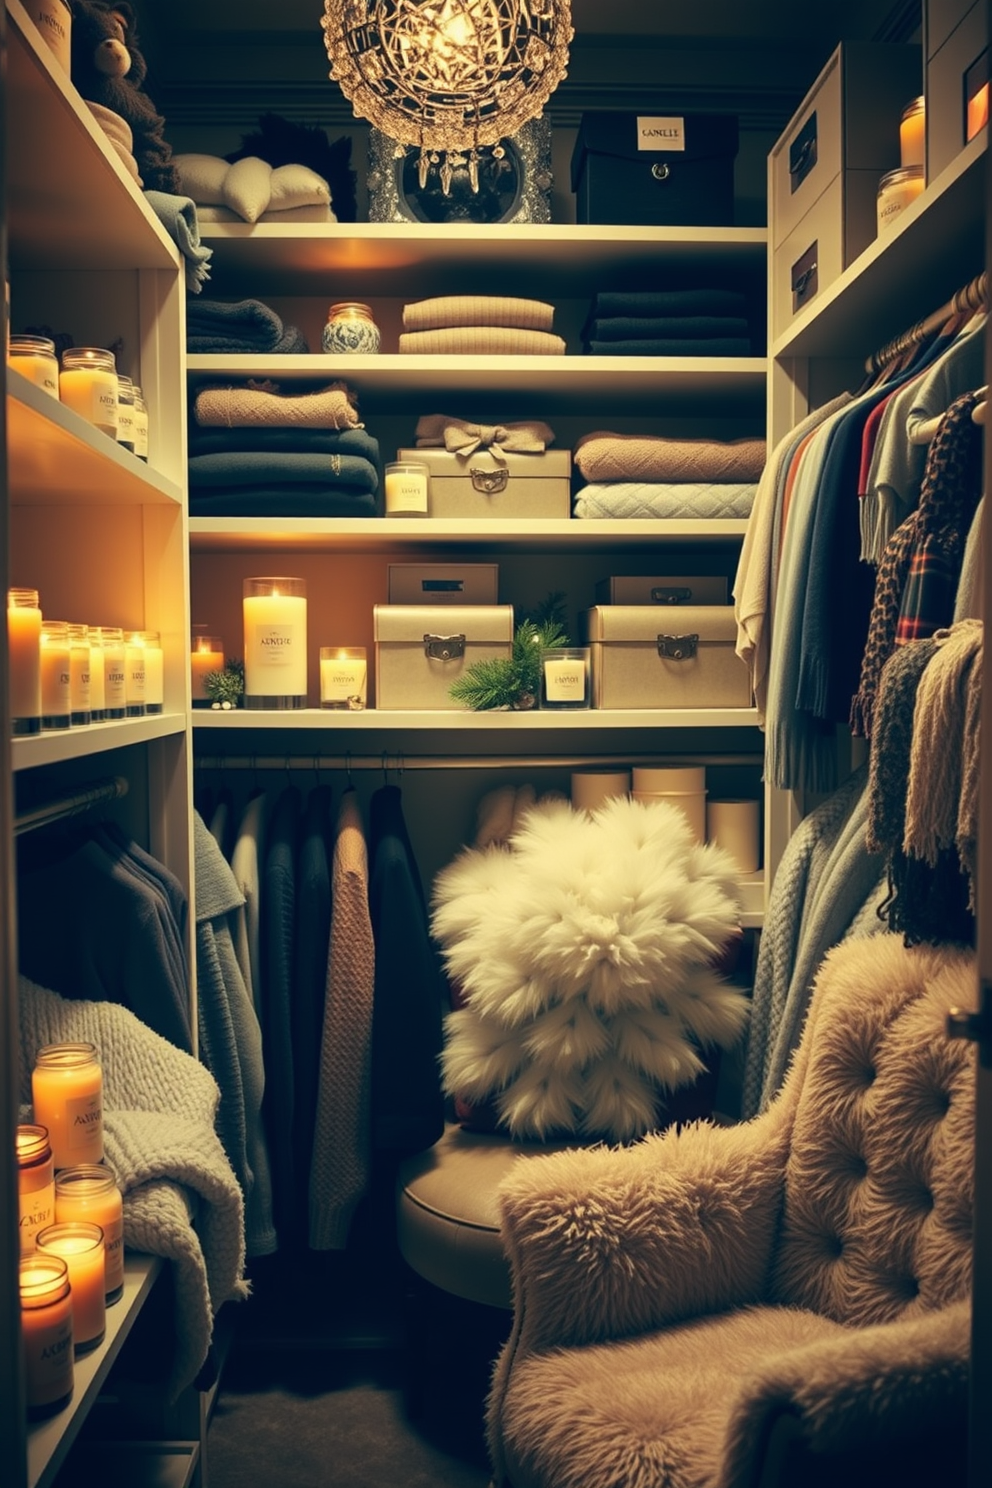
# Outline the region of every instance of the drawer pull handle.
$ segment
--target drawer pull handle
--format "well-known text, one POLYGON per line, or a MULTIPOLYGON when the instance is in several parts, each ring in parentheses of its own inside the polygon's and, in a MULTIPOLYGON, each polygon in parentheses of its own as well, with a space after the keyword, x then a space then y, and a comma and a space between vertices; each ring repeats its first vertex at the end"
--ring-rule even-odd
POLYGON ((790 189, 792 193, 796 192, 817 161, 817 116, 814 110, 790 147, 789 156, 790 189))
POLYGON ((509 471, 505 469, 491 470, 478 467, 472 467, 469 472, 473 489, 482 494, 499 494, 507 488, 509 477, 509 471))
POLYGON ((651 173, 654 179, 661 181, 667 180, 671 176, 671 171, 669 165, 665 163, 654 163, 651 168, 651 173))
POLYGON ((446 661, 464 657, 466 638, 465 634, 442 635, 425 633, 423 637, 426 658, 446 661))
POLYGON ((815 261, 799 275, 796 280, 793 287, 795 292, 799 297, 803 294, 817 271, 818 264, 815 261))
POLYGON ((675 605, 687 602, 692 599, 692 591, 690 587, 654 586, 650 592, 652 603, 675 605))
POLYGON ((680 661, 696 658, 699 637, 698 633, 691 633, 682 635, 673 635, 659 634, 657 640, 659 658, 680 661))

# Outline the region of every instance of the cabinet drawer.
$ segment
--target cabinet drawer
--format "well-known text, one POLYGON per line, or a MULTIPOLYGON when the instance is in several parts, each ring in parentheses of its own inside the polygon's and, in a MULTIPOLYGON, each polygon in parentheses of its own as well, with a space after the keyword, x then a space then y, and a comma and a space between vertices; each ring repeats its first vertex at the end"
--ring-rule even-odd
POLYGON ((773 253, 772 282, 772 335, 775 339, 788 329, 794 318, 850 264, 876 237, 878 174, 874 171, 852 171, 838 175, 788 237, 773 253))
POLYGON ((923 28, 925 53, 926 58, 931 60, 974 4, 976 0, 924 0, 923 11, 923 28))
MULTIPOLYGON (((988 79, 988 17, 986 4, 979 0, 967 12, 928 63, 926 87, 927 182, 935 180, 969 140, 968 100, 988 79)), ((978 133, 973 124, 971 134, 978 133)))

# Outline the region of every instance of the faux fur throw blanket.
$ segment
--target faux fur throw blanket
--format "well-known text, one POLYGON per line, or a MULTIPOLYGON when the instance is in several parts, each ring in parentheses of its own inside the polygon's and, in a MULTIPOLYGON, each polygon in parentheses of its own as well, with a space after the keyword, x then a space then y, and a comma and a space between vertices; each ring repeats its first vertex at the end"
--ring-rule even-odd
POLYGON ((579 491, 574 501, 573 517, 588 519, 744 519, 749 516, 757 488, 756 482, 601 482, 588 484, 579 491))
POLYGON ((595 431, 581 437, 574 447, 574 463, 588 482, 619 481, 666 482, 735 481, 758 482, 767 457, 765 439, 747 438, 730 441, 670 438, 661 436, 620 434, 610 431, 595 431))
POLYGON ((415 432, 416 445, 423 448, 440 447, 468 458, 480 448, 487 448, 498 459, 500 450, 524 453, 540 453, 555 440, 554 433, 548 425, 540 421, 534 421, 489 425, 476 423, 440 414, 422 416, 418 421, 415 432))
POLYGON ((556 335, 541 331, 501 326, 473 326, 469 325, 432 330, 400 333, 398 352, 406 354, 564 355, 566 350, 565 340, 556 335))
POLYGON ((467 848, 436 877, 431 928, 443 950, 447 971, 463 992, 463 1006, 446 1016, 443 1079, 446 1093, 473 1106, 494 1102, 501 1124, 516 1138, 574 1132, 616 1141, 640 1135, 655 1125, 659 1097, 693 1081, 702 1070, 701 1047, 734 1045, 745 1024, 747 1000, 714 972, 712 964, 739 924, 736 867, 728 853, 696 844, 683 814, 671 806, 616 798, 589 814, 560 801, 537 804, 510 834, 507 847, 467 848))
POLYGON ((333 383, 317 392, 300 394, 282 393, 276 384, 243 384, 204 388, 196 396, 194 406, 196 420, 202 426, 236 427, 241 426, 264 426, 339 429, 358 427, 361 423, 352 394, 344 383, 333 383))
POLYGON ((552 332, 554 307, 548 303, 519 297, 472 295, 448 295, 410 303, 403 307, 403 327, 405 331, 415 332, 466 326, 492 326, 552 332))
POLYGON ((176 1344, 168 1390, 173 1398, 194 1380, 207 1356, 215 1313, 225 1300, 246 1296, 243 1196, 214 1126, 220 1090, 204 1066, 153 1032, 126 1008, 113 1003, 65 1000, 21 976, 20 981, 20 1100, 30 1103, 30 1078, 39 1048, 47 1044, 87 1040, 97 1047, 103 1074, 105 1155, 123 1193, 125 1247, 165 1257, 172 1262, 175 1286, 176 1344))

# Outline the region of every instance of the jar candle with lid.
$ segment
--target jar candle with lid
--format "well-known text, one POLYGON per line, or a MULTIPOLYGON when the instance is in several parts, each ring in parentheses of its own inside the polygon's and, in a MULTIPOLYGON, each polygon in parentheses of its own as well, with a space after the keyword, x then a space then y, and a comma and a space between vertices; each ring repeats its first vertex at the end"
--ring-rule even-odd
POLYGON ((37 589, 13 588, 8 591, 7 616, 8 663, 8 681, 12 732, 16 735, 40 733, 42 713, 41 688, 41 644, 42 616, 37 589))
POLYGON ((925 186, 923 166, 915 166, 892 170, 884 175, 879 182, 877 197, 877 224, 879 233, 892 226, 898 218, 921 194, 925 186))
POLYGON ((920 96, 911 101, 903 111, 900 122, 900 162, 902 168, 916 167, 923 168, 925 164, 925 125, 926 113, 925 96, 920 96))
POLYGON ((56 1169, 87 1163, 100 1163, 103 1156, 102 1071, 95 1046, 88 1040, 43 1046, 38 1050, 31 1076, 32 1103, 35 1122, 48 1130, 56 1169))
POLYGON ((322 348, 326 354, 373 354, 379 351, 381 343, 381 335, 368 305, 356 302, 340 302, 329 306, 327 320, 322 333, 322 348))
POLYGON ((119 445, 133 453, 135 452, 135 404, 134 385, 129 377, 118 373, 117 420, 117 441, 119 445))
POLYGON ((83 1164, 58 1171, 55 1180, 55 1223, 85 1222, 100 1226, 103 1232, 105 1271, 105 1296, 108 1307, 118 1301, 124 1292, 123 1198, 113 1170, 101 1163, 83 1164))
POLYGON ((141 635, 144 648, 145 666, 145 711, 149 714, 161 714, 164 709, 164 657, 160 632, 156 630, 143 630, 141 635))
POLYGON ((37 1236, 38 1253, 58 1255, 66 1262, 72 1296, 74 1353, 77 1357, 92 1350, 103 1340, 106 1330, 105 1266, 104 1236, 101 1226, 88 1222, 64 1222, 47 1225, 37 1236))
POLYGON ((147 463, 149 446, 149 416, 147 406, 141 389, 138 384, 133 384, 134 398, 134 452, 137 458, 147 463))
POLYGON ((20 1252, 24 1254, 34 1250, 37 1233, 54 1222, 55 1213, 54 1162, 47 1127, 35 1124, 20 1124, 15 1135, 18 1177, 20 1252))
POLYGON ((59 388, 61 401, 116 442, 118 425, 118 381, 114 354, 106 349, 86 347, 67 348, 62 354, 59 388))
POLYGON ((118 626, 101 626, 99 630, 103 653, 105 718, 110 719, 121 719, 127 717, 126 650, 122 628, 118 626))
POLYGON ((39 336, 11 334, 9 341, 8 361, 15 370, 34 384, 59 400, 59 366, 53 339, 39 336))
POLYGON ((90 651, 88 626, 84 624, 68 623, 70 662, 70 721, 73 726, 89 725, 91 720, 90 651))
POLYGON ((41 687, 42 728, 52 730, 69 729, 71 721, 71 692, 69 628, 67 622, 44 620, 41 627, 40 665, 41 687))
POLYGON ((74 1387, 74 1365, 72 1305, 68 1268, 63 1257, 35 1252, 20 1258, 19 1281, 22 1346, 27 1413, 30 1420, 40 1419, 58 1412, 71 1400, 74 1387))

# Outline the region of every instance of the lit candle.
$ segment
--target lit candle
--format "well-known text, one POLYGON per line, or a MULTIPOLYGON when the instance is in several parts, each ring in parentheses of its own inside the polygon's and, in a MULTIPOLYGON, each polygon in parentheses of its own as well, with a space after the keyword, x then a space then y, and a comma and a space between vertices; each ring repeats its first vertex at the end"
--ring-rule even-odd
POLYGON ((143 632, 137 631, 129 634, 125 640, 125 671, 126 713, 128 717, 144 716, 146 712, 146 667, 145 648, 143 632))
POLYGON ((66 1262, 71 1290, 74 1350, 77 1356, 89 1351, 101 1342, 106 1332, 105 1257, 103 1230, 99 1225, 87 1222, 66 1222, 49 1225, 37 1235, 38 1252, 59 1256, 66 1262))
POLYGON ((915 99, 904 109, 900 123, 900 158, 902 168, 913 166, 922 168, 925 164, 925 98, 922 96, 915 99))
POLYGON ((542 654, 542 686, 541 707, 553 709, 585 708, 589 706, 589 648, 575 647, 548 648, 542 654))
POLYGON ((103 1156, 102 1099, 102 1072, 94 1045, 88 1041, 45 1046, 38 1051, 31 1078, 34 1121, 48 1129, 56 1169, 83 1163, 99 1163, 103 1156))
POLYGON ((427 463, 415 462, 392 462, 385 465, 384 480, 385 511, 387 516, 428 516, 430 471, 427 463))
POLYGON ((206 677, 211 673, 223 670, 225 663, 225 658, 222 639, 207 635, 195 635, 192 640, 190 657, 192 698, 194 706, 209 706, 210 700, 205 683, 206 677))
POLYGON ((151 714, 162 714, 164 707, 164 657, 161 642, 160 631, 146 630, 141 633, 144 648, 145 666, 145 712, 151 714))
POLYGON ((70 623, 68 627, 70 655, 70 719, 73 726, 89 724, 91 720, 90 674, 90 654, 88 625, 70 623))
POLYGON ((107 719, 125 718, 127 712, 126 651, 121 626, 105 626, 100 628, 100 636, 103 648, 104 668, 105 711, 107 719))
POLYGON ((27 1254, 34 1249, 37 1233, 54 1222, 54 1164, 47 1130, 43 1125, 21 1124, 16 1129, 16 1147, 18 1171, 19 1217, 20 1251, 27 1254))
POLYGON ((367 664, 366 647, 330 647, 320 647, 320 687, 322 708, 359 711, 366 706, 367 664))
POLYGON ((41 628, 40 662, 42 725, 43 729, 68 729, 71 721, 70 649, 68 623, 59 621, 43 621, 41 628))
POLYGON ((7 618, 10 714, 13 734, 32 734, 40 731, 42 711, 41 688, 41 637, 42 617, 37 589, 8 589, 7 618))
POLYGON ((27 1412, 30 1419, 35 1419, 53 1414, 64 1407, 72 1397, 74 1383, 72 1303, 67 1264, 60 1256, 34 1253, 20 1260, 19 1283, 21 1318, 21 1332, 27 1412))
POLYGON ((307 682, 307 602, 304 579, 276 577, 245 579, 243 589, 244 651, 245 657, 245 705, 249 708, 303 708, 306 704, 307 682))
POLYGON ((112 1170, 103 1164, 82 1164, 57 1173, 55 1183, 55 1219, 58 1224, 78 1221, 99 1225, 103 1232, 104 1244, 106 1301, 109 1306, 123 1295, 124 1277, 123 1206, 121 1193, 112 1170))
POLYGON ((88 627, 91 716, 93 722, 102 721, 106 715, 105 663, 101 627, 88 627))
POLYGON ((8 359, 15 370, 59 401, 59 366, 52 339, 28 335, 11 335, 9 344, 8 359))
POLYGON ((89 422, 116 441, 118 424, 118 383, 115 358, 112 352, 98 348, 79 347, 66 349, 62 354, 59 389, 61 401, 89 422))

